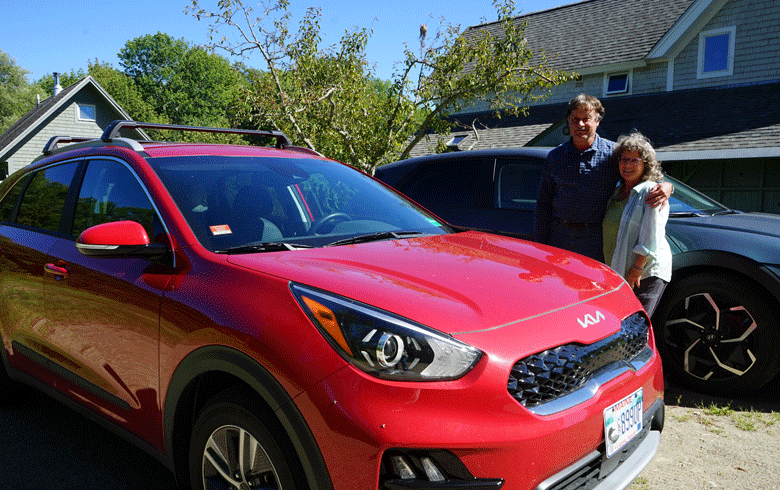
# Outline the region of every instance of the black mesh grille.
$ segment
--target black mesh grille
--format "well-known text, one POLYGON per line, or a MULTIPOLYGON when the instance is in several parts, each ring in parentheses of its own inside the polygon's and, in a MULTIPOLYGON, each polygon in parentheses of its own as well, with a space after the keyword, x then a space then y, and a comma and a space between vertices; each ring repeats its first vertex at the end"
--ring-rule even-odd
POLYGON ((638 312, 622 320, 620 331, 591 345, 567 344, 529 356, 517 362, 511 371, 508 383, 508 392, 523 405, 530 408, 558 398, 572 392, 584 384, 594 372, 614 362, 631 360, 647 346, 649 323, 643 313, 638 312))

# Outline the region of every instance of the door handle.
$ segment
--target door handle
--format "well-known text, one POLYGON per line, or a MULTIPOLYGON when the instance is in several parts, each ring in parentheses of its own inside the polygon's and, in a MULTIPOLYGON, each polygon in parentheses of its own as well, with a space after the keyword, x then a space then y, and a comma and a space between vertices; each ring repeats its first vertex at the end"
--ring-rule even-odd
POLYGON ((47 263, 44 267, 44 270, 46 273, 54 275, 56 280, 67 278, 69 275, 69 271, 64 264, 60 265, 60 264, 47 263))

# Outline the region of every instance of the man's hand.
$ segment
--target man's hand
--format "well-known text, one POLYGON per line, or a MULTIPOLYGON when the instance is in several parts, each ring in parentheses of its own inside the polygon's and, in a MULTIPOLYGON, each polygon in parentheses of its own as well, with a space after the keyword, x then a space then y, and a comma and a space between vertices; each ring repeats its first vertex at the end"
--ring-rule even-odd
POLYGON ((669 182, 662 182, 655 185, 648 194, 645 202, 652 208, 666 205, 674 189, 673 185, 669 182))

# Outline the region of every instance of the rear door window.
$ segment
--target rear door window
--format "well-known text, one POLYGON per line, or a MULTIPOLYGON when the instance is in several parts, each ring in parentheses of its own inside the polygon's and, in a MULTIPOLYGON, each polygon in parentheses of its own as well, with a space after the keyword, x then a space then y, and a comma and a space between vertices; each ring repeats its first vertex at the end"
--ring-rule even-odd
POLYGON ((498 163, 498 169, 495 188, 495 204, 498 208, 533 210, 535 208, 541 174, 541 167, 539 163, 512 160, 498 163))
POLYGON ((60 225, 71 183, 78 167, 78 161, 46 168, 37 172, 33 177, 22 198, 16 220, 17 224, 31 227, 55 233, 60 232, 60 225))
POLYGON ((400 187, 404 193, 414 200, 422 203, 433 210, 452 208, 469 209, 489 207, 489 183, 491 179, 492 159, 466 159, 450 161, 433 161, 427 164, 408 178, 400 187))

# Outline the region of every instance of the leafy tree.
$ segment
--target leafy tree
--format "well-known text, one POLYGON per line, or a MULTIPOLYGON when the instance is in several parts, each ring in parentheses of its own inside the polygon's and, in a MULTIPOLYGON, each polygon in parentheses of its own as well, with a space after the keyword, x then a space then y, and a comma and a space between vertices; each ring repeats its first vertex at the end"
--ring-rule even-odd
POLYGON ((95 62, 89 64, 88 72, 134 120, 139 121, 159 123, 168 123, 167 119, 157 113, 153 105, 147 101, 133 79, 123 72, 106 63, 95 62))
POLYGON ((442 24, 435 36, 427 37, 427 29, 421 29, 419 52, 405 49, 405 58, 389 83, 377 83, 365 56, 365 48, 371 33, 363 28, 347 32, 336 46, 321 48, 320 10, 310 8, 295 31, 290 29, 289 0, 280 0, 262 5, 258 14, 242 0, 221 0, 216 11, 202 9, 199 0, 192 0, 187 12, 199 19, 208 19, 213 48, 220 48, 233 55, 242 56, 250 52, 259 52, 264 64, 263 71, 248 71, 248 83, 242 96, 245 105, 241 112, 249 125, 256 127, 275 127, 286 132, 294 142, 343 160, 370 172, 380 163, 405 158, 427 132, 446 133, 452 127, 446 118, 476 100, 487 100, 496 112, 519 112, 528 101, 547 96, 551 87, 567 79, 567 75, 548 68, 543 56, 538 64, 531 65, 531 53, 523 38, 523 26, 515 23, 512 3, 496 4, 502 35, 494 36, 482 30, 461 35, 458 28, 442 24))
POLYGON ((23 115, 36 105, 36 94, 40 94, 44 91, 37 84, 30 84, 27 78, 28 71, 18 66, 13 58, 0 50, 0 134, 5 131, 23 115))
POLYGON ((166 34, 158 33, 137 38, 128 42, 118 55, 125 74, 133 81, 139 93, 161 117, 174 124, 185 124, 211 126, 224 126, 229 124, 228 109, 233 103, 238 76, 224 57, 209 52, 199 47, 194 47, 182 39, 177 40, 166 34))

